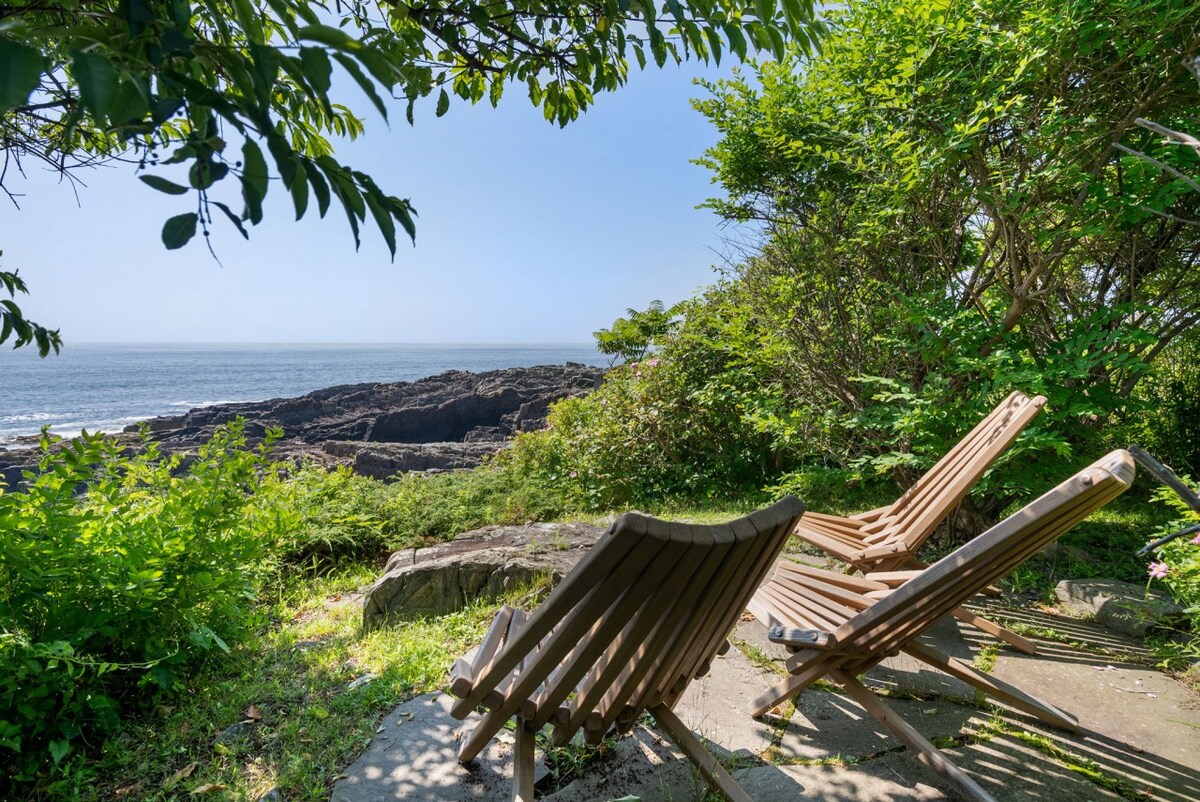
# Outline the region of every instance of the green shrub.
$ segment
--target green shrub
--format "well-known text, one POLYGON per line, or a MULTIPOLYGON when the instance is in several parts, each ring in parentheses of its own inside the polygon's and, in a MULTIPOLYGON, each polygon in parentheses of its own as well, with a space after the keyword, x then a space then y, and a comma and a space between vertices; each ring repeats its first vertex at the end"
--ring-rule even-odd
POLYGON ((530 474, 524 465, 514 463, 502 453, 497 459, 474 470, 427 474, 407 474, 389 487, 382 509, 384 539, 390 548, 407 548, 423 545, 433 539, 441 540, 472 529, 495 524, 513 524, 557 518, 573 507, 563 489, 530 474))
POLYGON ((270 524, 251 500, 266 462, 265 448, 249 451, 239 422, 218 430, 186 465, 182 455, 163 457, 152 443, 140 455, 129 457, 98 436, 85 436, 53 451, 44 436, 39 470, 25 492, 0 492, 0 785, 50 775, 90 732, 113 730, 123 704, 176 688, 178 671, 244 633, 252 613, 257 580, 269 568, 270 524))
MULTIPOLYGON (((1175 599, 1183 606, 1200 638, 1200 534, 1180 537, 1158 549, 1158 557, 1149 567, 1150 577, 1162 580, 1175 599)), ((1177 518, 1155 535, 1160 536, 1200 523, 1200 514, 1193 510, 1169 488, 1161 487, 1154 494, 1155 500, 1165 504, 1178 514, 1177 518)), ((1196 486, 1189 481, 1188 485, 1196 486)))
POLYGON ((383 554, 388 545, 385 512, 387 487, 379 481, 354 474, 348 466, 330 470, 315 464, 303 464, 274 474, 266 478, 258 496, 261 509, 273 518, 272 526, 276 541, 275 554, 283 564, 313 570, 326 568, 341 561, 374 558, 383 554))
POLYGON ((1139 402, 1132 414, 1122 416, 1120 433, 1123 438, 1113 444, 1120 447, 1135 441, 1180 473, 1200 474, 1200 332, 1194 332, 1189 336, 1174 343, 1156 360, 1149 372, 1136 388, 1134 396, 1139 402))

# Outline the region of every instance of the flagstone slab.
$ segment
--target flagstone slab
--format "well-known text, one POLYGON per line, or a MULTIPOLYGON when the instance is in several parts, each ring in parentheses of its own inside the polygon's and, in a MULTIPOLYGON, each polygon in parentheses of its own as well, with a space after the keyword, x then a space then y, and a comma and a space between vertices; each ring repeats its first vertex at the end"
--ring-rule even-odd
POLYGON ((1082 730, 1076 734, 1064 732, 1031 719, 1024 722, 1026 729, 1045 734, 1066 749, 1098 764, 1106 773, 1123 778, 1136 789, 1150 789, 1157 799, 1200 800, 1200 701, 1180 683, 1153 668, 1107 657, 1073 651, 1063 660, 1046 653, 1036 657, 1014 654, 1001 654, 992 673, 999 678, 1032 690, 1038 697, 1077 716, 1082 730))
POLYGON ((732 648, 726 654, 715 659, 708 674, 690 685, 675 707, 675 712, 683 723, 709 742, 732 754, 743 756, 760 755, 770 746, 778 728, 769 721, 752 718, 747 711, 752 700, 766 688, 781 678, 779 674, 757 667, 738 649, 732 648))
POLYGON ((947 799, 943 792, 923 778, 914 780, 894 768, 895 761, 883 758, 854 766, 816 765, 783 765, 752 768, 737 778, 755 802, 796 802, 803 799, 820 800, 824 802, 873 802, 886 800, 890 802, 930 802, 947 799))
POLYGON ((541 802, 605 802, 629 796, 637 797, 641 802, 702 802, 706 788, 694 773, 691 764, 669 741, 643 726, 636 726, 629 737, 623 738, 581 777, 554 794, 541 798, 541 802))
MULTIPOLYGON (((456 760, 460 730, 479 720, 474 713, 465 723, 452 718, 449 712, 454 700, 446 694, 438 692, 418 697, 399 706, 384 718, 371 745, 346 771, 334 786, 330 802, 389 802, 396 799, 412 802, 511 802, 512 774, 512 744, 510 739, 494 739, 471 767, 463 767, 456 760)), ((537 774, 545 774, 543 762, 538 760, 537 774)))
MULTIPOLYGON (((905 748, 901 743, 869 715, 867 711, 847 696, 820 689, 808 689, 795 698, 796 709, 785 729, 774 756, 777 761, 844 759, 851 763, 905 748)), ((886 699, 885 703, 928 739, 956 738, 978 712, 973 708, 946 701, 927 701, 904 699, 886 699)))

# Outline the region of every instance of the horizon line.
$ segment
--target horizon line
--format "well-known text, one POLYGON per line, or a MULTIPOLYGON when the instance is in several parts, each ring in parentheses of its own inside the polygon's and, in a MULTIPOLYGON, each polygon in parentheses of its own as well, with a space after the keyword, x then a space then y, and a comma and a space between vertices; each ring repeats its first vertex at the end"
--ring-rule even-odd
POLYGON ((392 346, 425 347, 438 346, 455 347, 595 347, 597 343, 584 341, 572 342, 517 341, 505 342, 452 341, 422 342, 375 341, 371 342, 270 341, 129 341, 107 340, 79 340, 63 342, 63 351, 74 345, 137 346, 335 346, 392 346))

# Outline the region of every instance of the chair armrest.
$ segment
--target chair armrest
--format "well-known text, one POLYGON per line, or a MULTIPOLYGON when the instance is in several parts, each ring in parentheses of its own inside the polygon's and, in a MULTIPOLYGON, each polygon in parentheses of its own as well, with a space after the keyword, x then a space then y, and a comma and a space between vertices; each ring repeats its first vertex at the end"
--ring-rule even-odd
POLYGON ((849 516, 850 519, 869 523, 875 521, 883 514, 890 510, 891 505, 887 505, 849 516))
POLYGON ((923 570, 897 570, 895 571, 885 571, 869 572, 864 575, 864 578, 883 583, 892 588, 898 587, 915 577, 923 573, 923 570))
POLYGON ((892 542, 881 545, 876 545, 862 550, 855 555, 855 561, 872 561, 895 556, 907 553, 907 548, 902 542, 892 542))
POLYGON ((815 630, 806 630, 776 626, 768 629, 768 639, 772 642, 792 647, 801 648, 829 649, 836 645, 836 640, 832 633, 815 630))

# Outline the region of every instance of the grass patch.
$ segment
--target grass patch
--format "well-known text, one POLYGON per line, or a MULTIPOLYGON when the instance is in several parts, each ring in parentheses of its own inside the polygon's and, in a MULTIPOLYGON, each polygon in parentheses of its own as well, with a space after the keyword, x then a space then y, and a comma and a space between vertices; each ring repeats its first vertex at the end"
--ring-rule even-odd
POLYGON ((1087 757, 1075 754, 1057 744, 1053 739, 1043 734, 1030 732, 1010 725, 997 715, 984 725, 980 736, 986 734, 988 738, 998 734, 1011 738, 1033 747, 1043 754, 1053 759, 1069 770, 1079 774, 1093 783, 1129 800, 1145 800, 1151 798, 1151 794, 1136 788, 1123 779, 1107 773, 1099 764, 1087 757))
POLYGON ((987 643, 982 646, 973 660, 973 664, 976 669, 984 673, 990 673, 994 668, 1000 652, 1000 645, 993 643, 987 643))
POLYGON ((481 638, 495 606, 479 606, 439 618, 410 621, 370 632, 360 630, 361 604, 355 589, 375 577, 376 567, 359 563, 319 579, 293 582, 279 588, 269 610, 272 623, 220 661, 214 661, 185 680, 186 689, 173 704, 158 707, 156 713, 128 720, 122 733, 108 740, 97 758, 76 768, 67 798, 82 800, 120 799, 163 800, 185 797, 207 787, 216 798, 257 799, 273 787, 289 800, 328 800, 333 780, 373 738, 381 715, 399 703, 441 686, 452 659, 481 638), (215 735, 243 721, 236 735, 214 744, 215 735))
POLYGON ((775 674, 786 676, 788 672, 785 667, 771 657, 761 648, 743 639, 731 636, 730 640, 733 646, 744 654, 752 665, 775 674))

